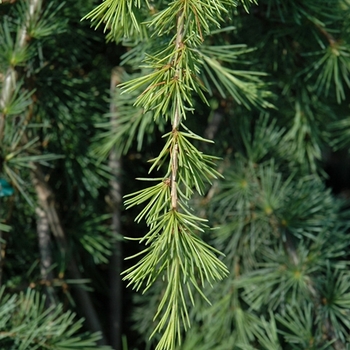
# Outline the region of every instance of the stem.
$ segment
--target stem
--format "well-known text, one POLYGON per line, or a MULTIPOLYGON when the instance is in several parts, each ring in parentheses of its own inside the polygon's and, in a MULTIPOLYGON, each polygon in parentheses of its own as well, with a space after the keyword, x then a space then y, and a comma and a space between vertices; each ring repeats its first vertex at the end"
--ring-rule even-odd
POLYGON ((16 72, 13 68, 9 67, 3 79, 2 90, 1 89, 0 102, 0 112, 1 110, 0 117, 0 145, 2 142, 2 138, 3 140, 5 126, 6 116, 5 110, 6 106, 9 102, 12 95, 13 94, 16 82, 16 72))
MULTIPOLYGON (((176 184, 178 168, 178 153, 177 132, 179 128, 181 121, 181 113, 180 102, 177 97, 175 108, 173 121, 172 125, 172 129, 174 140, 174 144, 171 150, 171 160, 170 158, 171 166, 171 207, 174 211, 178 209, 178 205, 177 184, 176 184)), ((183 10, 180 10, 177 16, 177 31, 175 43, 175 48, 176 52, 174 61, 176 66, 174 79, 179 79, 181 76, 181 61, 180 59, 182 54, 184 31, 184 17, 183 10)))
POLYGON ((32 177, 32 181, 35 188, 39 204, 45 212, 52 232, 58 244, 62 259, 66 256, 68 245, 66 241, 64 230, 56 208, 55 198, 52 190, 47 183, 45 179, 44 173, 39 163, 33 163, 32 177))
MULTIPOLYGON (((0 111, 2 111, 0 114, 0 143, 1 145, 4 134, 5 126, 6 114, 4 110, 6 106, 9 102, 13 95, 16 86, 17 80, 17 72, 14 66, 10 66, 7 71, 3 79, 2 89, 0 96, 0 111)), ((30 38, 28 34, 28 29, 34 16, 41 11, 42 4, 42 0, 29 0, 27 5, 28 9, 25 15, 25 21, 19 31, 17 38, 16 46, 19 50, 25 48, 28 44, 30 38)))
MULTIPOLYGON (((184 28, 184 13, 182 9, 181 9, 177 15, 177 31, 175 43, 175 48, 177 52, 176 59, 177 57, 178 58, 179 51, 182 47, 183 46, 184 28)), ((181 67, 177 66, 177 70, 181 67)), ((176 62, 177 60, 177 59, 174 61, 176 62)))
POLYGON ((329 43, 331 47, 335 46, 337 42, 337 41, 332 34, 327 31, 326 29, 321 26, 317 24, 315 24, 316 28, 325 36, 329 43))
MULTIPOLYGON (((39 203, 45 213, 51 230, 58 244, 62 257, 66 256, 68 249, 68 244, 63 225, 58 213, 53 191, 45 179, 44 173, 39 163, 33 163, 34 170, 32 172, 32 178, 37 194, 39 203)), ((102 337, 100 344, 101 345, 107 344, 104 337, 98 315, 95 309, 89 294, 85 289, 79 286, 74 287, 76 294, 76 300, 80 307, 79 309, 85 318, 88 328, 94 332, 100 332, 102 337)), ((76 262, 73 256, 71 256, 68 271, 72 278, 76 280, 81 280, 82 277, 76 262)))
POLYGON ((39 247, 41 258, 41 262, 40 273, 43 280, 47 280, 48 279, 52 280, 53 278, 52 271, 49 270, 52 265, 52 256, 50 247, 51 243, 49 225, 48 219, 45 212, 41 208, 37 207, 35 211, 38 217, 37 220, 37 228, 39 247))
POLYGON ((4 76, 1 76, 2 86, 2 88, 0 96, 0 112, 1 110, 0 117, 0 145, 2 142, 2 138, 3 140, 6 118, 6 114, 5 109, 11 98, 15 89, 16 83, 16 75, 17 73, 14 67, 9 67, 6 72, 4 76))
POLYGON ((177 210, 178 206, 178 201, 177 190, 176 179, 178 168, 178 145, 176 142, 172 149, 171 156, 171 172, 172 170, 171 177, 171 206, 173 210, 177 210))
POLYGON ((41 277, 45 285, 45 290, 47 297, 45 301, 45 305, 47 308, 51 306, 56 304, 57 297, 53 287, 52 282, 54 278, 53 273, 51 268, 53 264, 52 259, 51 243, 51 239, 49 223, 48 218, 44 210, 37 206, 36 210, 37 217, 37 229, 38 241, 40 256, 40 264, 41 262, 40 271, 41 277))
POLYGON ((26 14, 25 24, 24 25, 20 33, 19 38, 19 44, 18 42, 19 47, 24 47, 28 44, 29 38, 27 29, 29 28, 32 20, 34 19, 35 15, 39 13, 41 9, 42 5, 42 0, 30 0, 27 6, 28 6, 28 10, 26 14))

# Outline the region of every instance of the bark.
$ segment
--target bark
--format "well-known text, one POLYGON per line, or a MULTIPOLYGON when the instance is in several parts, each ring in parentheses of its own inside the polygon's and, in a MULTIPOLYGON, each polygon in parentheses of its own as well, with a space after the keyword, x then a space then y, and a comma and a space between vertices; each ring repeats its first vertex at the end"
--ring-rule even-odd
MULTIPOLYGON (((43 171, 40 164, 34 163, 32 172, 33 180, 37 195, 39 204, 43 211, 45 212, 51 231, 57 242, 63 259, 67 259, 69 261, 68 266, 68 272, 71 278, 75 280, 81 280, 82 276, 75 260, 73 256, 67 257, 69 250, 68 242, 61 219, 56 208, 55 200, 53 191, 45 179, 43 171)), ((100 345, 104 345, 107 343, 102 331, 102 329, 97 312, 96 311, 89 294, 84 288, 78 285, 78 286, 73 287, 76 294, 75 300, 78 305, 80 313, 84 316, 88 328, 93 332, 100 332, 102 335, 102 340, 100 341, 100 345)))
MULTIPOLYGON (((122 301, 122 288, 121 271, 122 259, 121 232, 121 218, 120 209, 122 201, 121 180, 122 162, 115 149, 112 149, 109 156, 109 165, 112 174, 112 178, 110 181, 109 202, 112 215, 112 222, 111 229, 114 240, 113 250, 110 262, 109 270, 110 290, 110 340, 112 347, 116 350, 122 349, 121 339, 122 301)), ((117 122, 118 114, 114 102, 114 97, 116 85, 121 83, 121 77, 122 71, 119 67, 112 70, 111 79, 111 84, 110 88, 111 100, 110 106, 111 118, 111 127, 115 129, 117 122)))
POLYGON ((43 284, 45 285, 46 301, 46 308, 56 304, 57 298, 55 291, 52 284, 54 277, 52 270, 53 261, 52 260, 51 241, 51 237, 49 223, 46 212, 39 207, 35 209, 37 216, 37 227, 38 243, 40 255, 40 272, 43 284))
POLYGON ((52 257, 50 244, 51 242, 50 232, 48 220, 45 211, 38 207, 36 208, 37 220, 37 231, 38 235, 39 249, 41 257, 41 263, 40 270, 41 276, 44 280, 51 279, 52 281, 53 276, 52 271, 49 270, 52 265, 52 257))

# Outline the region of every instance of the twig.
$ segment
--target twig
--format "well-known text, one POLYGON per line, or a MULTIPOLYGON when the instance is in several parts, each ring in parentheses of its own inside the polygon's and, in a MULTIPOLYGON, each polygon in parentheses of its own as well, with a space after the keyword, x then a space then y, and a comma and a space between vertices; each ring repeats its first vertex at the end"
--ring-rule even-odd
POLYGON ((6 119, 6 115, 5 110, 6 106, 9 102, 11 97, 12 97, 15 87, 16 81, 16 71, 12 68, 8 68, 5 75, 2 80, 2 88, 0 96, 0 144, 2 144, 2 142, 4 134, 6 119))
POLYGON ((316 28, 326 37, 331 47, 333 47, 337 42, 337 41, 332 34, 331 34, 324 28, 317 24, 315 24, 316 28))
MULTIPOLYGON (((178 209, 178 202, 177 187, 176 180, 177 182, 178 162, 178 152, 177 133, 181 120, 181 113, 180 102, 177 98, 176 102, 173 121, 172 126, 172 130, 174 139, 174 143, 171 150, 171 160, 170 158, 171 166, 171 207, 174 211, 178 209)), ((175 48, 176 52, 174 62, 176 62, 175 73, 174 79, 179 79, 181 72, 181 64, 179 59, 182 54, 183 41, 184 31, 184 17, 182 9, 177 15, 177 31, 175 43, 175 48)))
MULTIPOLYGON (((0 145, 3 138, 5 126, 6 113, 3 111, 9 102, 13 95, 14 90, 17 82, 17 72, 15 68, 11 66, 8 69, 3 80, 2 88, 0 96, 0 111, 2 111, 0 114, 0 145)), ((31 0, 27 2, 28 10, 25 16, 25 21, 18 33, 16 45, 18 49, 22 49, 27 47, 30 37, 28 34, 28 30, 34 17, 41 11, 42 5, 42 0, 31 0)), ((11 3, 15 1, 10 1, 11 3)))

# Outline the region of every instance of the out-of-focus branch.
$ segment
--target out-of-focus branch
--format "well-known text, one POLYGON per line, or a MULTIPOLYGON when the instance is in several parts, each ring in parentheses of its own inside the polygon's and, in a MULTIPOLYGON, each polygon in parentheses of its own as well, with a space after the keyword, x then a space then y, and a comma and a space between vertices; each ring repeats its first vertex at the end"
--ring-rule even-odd
POLYGON ((41 277, 46 280, 50 280, 54 278, 53 277, 52 271, 49 270, 52 265, 52 256, 50 246, 50 230, 48 220, 45 211, 38 207, 36 208, 37 220, 37 229, 38 235, 39 247, 41 258, 41 264, 40 269, 41 277))
MULTIPOLYGON (((53 191, 45 179, 44 173, 40 165, 36 163, 33 166, 32 175, 33 181, 37 194, 39 204, 45 213, 51 230, 57 242, 63 258, 67 258, 68 250, 68 244, 63 225, 57 210, 53 191)), ((89 294, 85 289, 80 286, 74 287, 77 296, 76 301, 80 306, 80 310, 86 320, 86 323, 89 329, 94 332, 99 332, 103 335, 102 329, 97 312, 96 311, 89 294)), ((81 280, 82 277, 76 262, 73 256, 69 256, 68 272, 71 277, 76 280, 81 280)), ((105 345, 106 341, 104 336, 102 336, 101 345, 105 345)))
POLYGON ((52 260, 51 241, 51 237, 49 223, 46 212, 39 207, 36 208, 37 220, 37 229, 38 241, 40 257, 40 271, 41 277, 45 282, 46 293, 48 297, 46 300, 46 307, 56 304, 56 297, 52 283, 54 276, 52 271, 52 267, 53 263, 52 260))
MULTIPOLYGON (((6 113, 3 111, 11 99, 15 90, 17 82, 17 74, 16 67, 11 66, 6 70, 5 76, 1 77, 2 82, 2 89, 0 95, 0 145, 3 138, 5 127, 6 113)), ((28 34, 28 29, 30 26, 31 22, 38 13, 40 13, 42 6, 42 0, 29 0, 27 3, 27 11, 25 15, 25 19, 23 24, 19 31, 17 36, 16 47, 19 49, 23 49, 27 47, 30 37, 28 34)))
MULTIPOLYGON (((112 179, 110 180, 109 203, 112 216, 112 223, 111 228, 114 241, 113 250, 109 266, 110 294, 110 339, 112 347, 117 350, 121 348, 121 326, 122 304, 122 285, 121 276, 122 266, 121 268, 122 261, 121 228, 121 218, 120 209, 122 201, 121 181, 122 163, 121 158, 113 147, 109 156, 109 162, 108 162, 112 175, 112 179)), ((111 95, 110 109, 111 115, 111 128, 115 128, 118 117, 118 113, 114 101, 115 90, 117 85, 121 83, 121 78, 124 71, 119 67, 112 70, 111 77, 110 95, 111 95)))
MULTIPOLYGON (((17 74, 16 67, 12 66, 9 66, 5 74, 0 74, 0 80, 2 84, 2 88, 0 92, 0 147, 2 146, 2 142, 4 135, 5 131, 6 119, 6 107, 13 96, 16 87, 17 81, 17 74)), ((42 0, 29 0, 27 4, 28 8, 23 25, 22 26, 17 34, 17 40, 16 45, 18 49, 24 49, 28 44, 28 29, 33 17, 41 11, 42 0)), ((2 265, 3 267, 6 252, 5 250, 6 244, 1 243, 0 268, 0 280, 2 273, 2 265)), ((13 0, 3 0, 2 3, 13 3, 13 0)), ((0 240, 4 240, 3 232, 0 231, 0 240)))
POLYGON ((215 110, 211 119, 208 124, 207 128, 205 130, 204 135, 206 139, 212 140, 214 139, 216 134, 223 119, 224 113, 221 109, 216 109, 218 110, 215 110))
MULTIPOLYGON (((67 259, 68 251, 68 244, 62 223, 57 212, 53 191, 47 182, 40 164, 32 163, 32 181, 37 194, 39 207, 37 208, 38 220, 37 225, 38 237, 42 262, 42 274, 48 274, 51 263, 50 253, 48 249, 49 243, 49 237, 48 227, 49 227, 59 247, 63 259, 67 259)), ((6 117, 5 108, 13 96, 17 82, 17 74, 16 67, 10 66, 2 78, 2 89, 0 93, 0 144, 1 146, 6 124, 6 117)), ((16 46, 21 49, 27 48, 30 38, 28 30, 37 17, 38 19, 42 8, 42 0, 29 0, 26 4, 27 11, 24 16, 24 23, 17 34, 17 39, 16 46)), ((77 303, 80 304, 80 310, 86 319, 87 326, 94 332, 98 331, 103 334, 99 319, 88 292, 78 285, 75 289, 77 296, 77 303)), ((70 256, 68 269, 69 273, 73 279, 80 280, 81 276, 79 269, 74 258, 70 256)), ((100 343, 106 344, 104 336, 100 343)))

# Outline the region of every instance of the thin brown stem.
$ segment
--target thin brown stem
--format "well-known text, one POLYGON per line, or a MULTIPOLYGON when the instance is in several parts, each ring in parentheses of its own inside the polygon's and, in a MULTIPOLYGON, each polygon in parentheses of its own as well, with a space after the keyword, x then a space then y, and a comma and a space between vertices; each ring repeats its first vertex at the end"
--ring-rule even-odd
POLYGON ((178 170, 178 145, 176 142, 172 149, 171 156, 171 172, 172 170, 171 177, 171 206, 173 210, 177 210, 178 206, 177 186, 176 181, 177 174, 178 170))
POLYGON ((329 43, 332 48, 337 42, 337 41, 332 34, 327 31, 326 29, 321 26, 317 24, 315 24, 318 30, 325 36, 329 43))
MULTIPOLYGON (((177 97, 175 104, 176 103, 174 110, 174 115, 172 124, 172 128, 174 140, 173 146, 171 150, 171 160, 170 158, 171 166, 171 208, 176 211, 178 208, 177 181, 179 148, 177 141, 177 133, 182 119, 181 112, 180 102, 177 97)), ((181 59, 183 44, 184 32, 184 14, 182 10, 177 14, 177 31, 175 43, 175 54, 174 61, 176 65, 175 70, 175 74, 174 79, 179 79, 181 75, 182 68, 181 59)))

